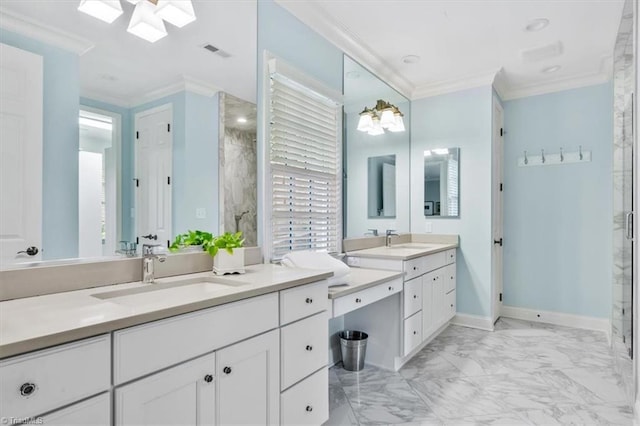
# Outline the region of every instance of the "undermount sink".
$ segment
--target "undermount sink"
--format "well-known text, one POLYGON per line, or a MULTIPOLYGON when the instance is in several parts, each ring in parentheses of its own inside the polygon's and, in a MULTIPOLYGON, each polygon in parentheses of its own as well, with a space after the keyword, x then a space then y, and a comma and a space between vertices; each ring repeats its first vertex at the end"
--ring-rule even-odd
POLYGON ((107 300, 116 303, 128 305, 137 305, 168 301, 174 296, 183 296, 191 294, 195 294, 202 295, 245 285, 249 283, 239 281, 213 277, 191 277, 193 278, 169 280, 159 280, 154 283, 138 287, 93 294, 90 296, 103 300, 107 300))
POLYGON ((422 243, 405 243, 401 244, 398 244, 389 246, 388 248, 393 249, 428 249, 435 248, 436 246, 432 244, 422 243))

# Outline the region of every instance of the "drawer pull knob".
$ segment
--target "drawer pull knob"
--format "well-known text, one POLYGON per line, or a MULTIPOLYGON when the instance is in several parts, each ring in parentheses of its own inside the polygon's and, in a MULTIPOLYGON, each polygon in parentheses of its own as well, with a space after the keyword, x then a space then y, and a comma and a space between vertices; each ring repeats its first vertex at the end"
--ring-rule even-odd
POLYGON ((311 304, 313 301, 313 299, 311 298, 306 298, 305 302, 308 304, 311 304))
POLYGON ((451 277, 452 281, 454 278, 452 275, 451 277))
POLYGON ((454 305, 453 304, 449 305, 453 308, 454 305))
POLYGON ((413 268, 414 271, 418 269, 415 265, 413 268))
POLYGON ((305 409, 307 412, 311 412, 313 411, 313 407, 309 405, 308 406, 307 405, 305 409))
POLYGON ((417 335, 417 331, 413 331, 413 334, 416 335, 417 335))
POLYGON ((413 295, 413 298, 416 299, 417 299, 417 295, 413 295))
POLYGON ((20 388, 20 392, 22 396, 29 396, 35 393, 35 392, 37 388, 35 384, 33 383, 24 383, 20 388))
POLYGON ((313 347, 309 345, 307 345, 305 349, 308 351, 312 351, 313 347))
POLYGON ((433 281, 436 281, 437 277, 435 277, 434 276, 433 281))
POLYGON ((223 372, 228 375, 229 374, 233 371, 232 370, 229 366, 223 368, 223 372))
POLYGON ((389 291, 393 291, 393 287, 391 286, 389 286, 388 289, 389 291))
POLYGON ((213 380, 213 376, 209 374, 208 374, 204 377, 204 381, 207 383, 211 383, 213 380))
POLYGON ((357 303, 361 303, 361 299, 360 298, 356 298, 355 301, 357 303))

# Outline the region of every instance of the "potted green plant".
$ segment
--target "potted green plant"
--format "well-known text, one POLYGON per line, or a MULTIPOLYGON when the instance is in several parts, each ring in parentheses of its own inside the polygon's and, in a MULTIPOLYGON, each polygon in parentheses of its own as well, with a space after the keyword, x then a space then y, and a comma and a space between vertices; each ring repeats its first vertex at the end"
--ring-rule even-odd
POLYGON ((232 273, 244 273, 244 239, 241 232, 231 233, 227 232, 219 236, 213 238, 211 242, 205 244, 205 249, 213 258, 213 272, 218 275, 222 275, 232 273))
POLYGON ((185 233, 177 235, 169 248, 170 252, 185 251, 206 251, 206 245, 210 244, 214 237, 212 233, 197 230, 193 231, 190 230, 185 233))
POLYGON ((233 233, 226 232, 220 236, 215 236, 211 233, 197 230, 193 231, 190 230, 186 233, 177 235, 173 242, 168 249, 173 252, 181 250, 187 250, 191 247, 197 247, 198 250, 206 251, 213 259, 213 273, 221 275, 232 273, 244 273, 244 239, 241 232, 233 233))

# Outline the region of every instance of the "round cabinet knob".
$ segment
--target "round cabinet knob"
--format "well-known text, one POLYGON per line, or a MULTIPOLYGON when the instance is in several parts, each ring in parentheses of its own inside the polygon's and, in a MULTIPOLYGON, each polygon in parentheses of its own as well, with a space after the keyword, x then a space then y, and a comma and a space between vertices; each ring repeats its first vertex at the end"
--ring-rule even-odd
POLYGON ((417 299, 417 295, 413 295, 413 298, 416 299, 417 299))
POLYGON ((449 305, 453 308, 454 305, 453 304, 449 305))
POLYGON ((417 267, 414 266, 413 269, 414 271, 417 270, 417 267))
POLYGON ((313 411, 313 407, 309 405, 308 406, 307 405, 305 409, 307 412, 311 412, 313 411))
POLYGON ((305 302, 308 304, 311 304, 313 301, 313 299, 311 298, 306 298, 305 302))
POLYGON ((308 351, 312 351, 313 347, 309 345, 307 345, 305 349, 308 351))
POLYGON ((228 375, 229 374, 233 371, 232 370, 229 366, 223 368, 223 372, 228 375))
POLYGON ((355 301, 357 303, 361 303, 361 299, 360 298, 356 298, 355 301))
POLYGON ((213 376, 209 374, 208 374, 204 377, 204 381, 207 383, 211 383, 213 380, 213 376))
POLYGON ((34 394, 37 388, 35 384, 33 383, 25 383, 21 385, 20 390, 20 394, 23 396, 29 396, 33 394, 34 394))
POLYGON ((434 276, 433 281, 436 281, 437 277, 435 277, 434 276))
POLYGON ((391 286, 389 286, 388 289, 389 291, 393 291, 393 287, 391 286))
POLYGON ((413 334, 416 335, 417 335, 417 331, 413 331, 413 334))

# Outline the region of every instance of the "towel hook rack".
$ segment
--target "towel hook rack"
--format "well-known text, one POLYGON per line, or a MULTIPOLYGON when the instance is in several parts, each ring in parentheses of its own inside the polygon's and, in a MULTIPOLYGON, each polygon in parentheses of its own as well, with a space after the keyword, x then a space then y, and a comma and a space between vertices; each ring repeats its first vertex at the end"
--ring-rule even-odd
POLYGON ((582 160, 583 160, 582 146, 580 144, 579 149, 579 159, 582 160))
POLYGON ((544 149, 541 149, 541 161, 543 164, 547 161, 546 160, 544 152, 544 149))
POLYGON ((560 151, 560 162, 564 162, 564 158, 563 149, 561 146, 560 151))
POLYGON ((527 151, 525 149, 524 154, 524 164, 527 165, 528 163, 527 151))

